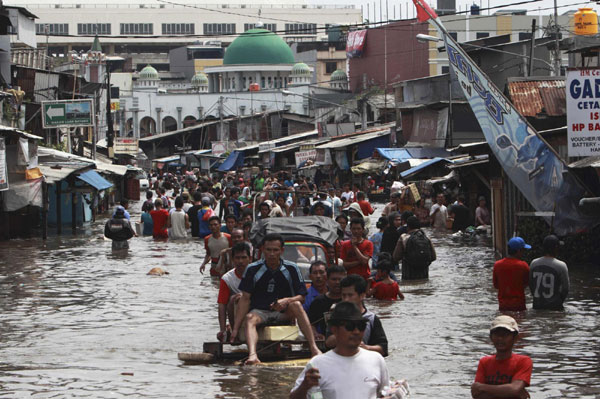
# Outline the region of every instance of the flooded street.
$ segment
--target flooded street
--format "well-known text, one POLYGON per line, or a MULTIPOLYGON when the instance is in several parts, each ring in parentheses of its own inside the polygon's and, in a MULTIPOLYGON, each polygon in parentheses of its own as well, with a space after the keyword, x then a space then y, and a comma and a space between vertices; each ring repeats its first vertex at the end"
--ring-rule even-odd
MULTIPOLYGON (((183 366, 176 356, 179 351, 201 351, 203 341, 214 341, 218 330, 217 313, 217 283, 197 271, 205 252, 199 241, 156 242, 149 238, 134 238, 127 256, 112 255, 110 242, 100 239, 104 221, 99 221, 76 236, 49 237, 46 243, 39 239, 0 242, 0 398, 89 397, 94 398, 142 397, 147 398, 286 398, 300 369, 252 368, 229 365, 183 366), (162 277, 146 276, 149 270, 158 265, 171 273, 162 277)), ((432 234, 439 259, 431 266, 429 283, 401 284, 407 300, 395 303, 384 303, 368 300, 366 306, 381 317, 390 345, 390 356, 386 359, 391 376, 409 379, 414 398, 467 398, 480 356, 493 352, 487 333, 490 320, 497 315, 496 295, 491 282, 493 255, 487 240, 467 246, 453 241, 446 235, 432 234)), ((600 305, 600 269, 570 268, 571 290, 564 312, 528 311, 516 316, 523 333, 516 351, 532 356, 534 366, 530 392, 532 398, 598 398, 600 394, 600 305)), ((139 219, 139 205, 134 204, 132 219, 139 219)))

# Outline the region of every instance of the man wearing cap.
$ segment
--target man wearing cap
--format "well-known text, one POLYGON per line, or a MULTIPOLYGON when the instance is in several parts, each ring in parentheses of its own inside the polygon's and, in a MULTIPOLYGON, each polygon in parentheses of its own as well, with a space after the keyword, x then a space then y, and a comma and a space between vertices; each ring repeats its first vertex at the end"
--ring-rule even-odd
POLYGON ((105 224, 104 235, 112 240, 112 248, 113 250, 129 248, 127 240, 136 235, 129 221, 125 216, 125 208, 122 206, 117 206, 113 217, 105 224))
POLYGON ((560 246, 565 244, 554 235, 549 235, 544 238, 543 242, 544 256, 533 260, 531 263, 529 275, 529 285, 533 298, 533 309, 540 309, 562 310, 564 301, 568 294, 570 284, 568 270, 566 263, 556 259, 557 254, 560 246))
POLYGON ((304 399, 315 391, 319 391, 324 399, 341 398, 375 399, 379 396, 384 388, 390 385, 388 369, 383 358, 378 352, 366 350, 360 347, 367 322, 356 305, 350 302, 340 302, 335 307, 329 320, 329 324, 337 342, 335 349, 312 358, 299 376, 290 395, 291 399, 304 399))
POLYGON ((532 372, 532 361, 528 356, 511 353, 519 332, 517 322, 510 316, 502 315, 495 318, 492 322, 490 330, 490 338, 496 350, 496 354, 487 356, 480 359, 476 374, 475 381, 471 386, 472 398, 481 399, 507 398, 518 399, 530 398, 525 388, 529 386, 532 372))
POLYGON ((496 262, 493 268, 493 285, 498 291, 499 310, 504 311, 521 311, 526 310, 525 293, 525 289, 528 285, 529 281, 529 267, 527 263, 521 260, 525 250, 532 248, 520 237, 513 237, 508 242, 508 256, 496 262))

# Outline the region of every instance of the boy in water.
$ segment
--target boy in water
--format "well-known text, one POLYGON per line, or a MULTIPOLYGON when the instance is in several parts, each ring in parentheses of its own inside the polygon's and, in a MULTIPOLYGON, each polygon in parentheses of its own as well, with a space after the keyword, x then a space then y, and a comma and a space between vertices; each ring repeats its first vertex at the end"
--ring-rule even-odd
POLYGON ((496 350, 496 355, 486 356, 480 359, 475 380, 471 387, 472 397, 478 399, 491 399, 500 398, 523 399, 529 398, 529 394, 525 388, 529 386, 532 372, 532 361, 528 356, 511 353, 519 332, 517 322, 510 316, 502 315, 495 318, 492 322, 490 330, 490 338, 496 350))

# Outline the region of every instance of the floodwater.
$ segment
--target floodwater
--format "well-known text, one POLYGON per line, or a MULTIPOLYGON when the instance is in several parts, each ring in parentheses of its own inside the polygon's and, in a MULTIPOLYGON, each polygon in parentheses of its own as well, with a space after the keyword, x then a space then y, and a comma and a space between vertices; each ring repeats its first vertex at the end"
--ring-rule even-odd
MULTIPOLYGON (((19 240, 0 243, 0 398, 52 398, 75 397, 98 398, 140 397, 149 398, 286 398, 300 370, 296 368, 242 367, 231 365, 185 366, 176 358, 179 351, 201 351, 203 341, 214 341, 218 329, 216 300, 217 284, 207 275, 199 275, 198 268, 204 256, 202 245, 197 241, 156 242, 149 238, 134 238, 127 256, 112 255, 110 241, 101 240, 102 220, 72 236, 50 237, 45 243, 41 239, 19 240), (148 270, 157 265, 171 272, 163 277, 146 276, 148 270)), ((490 320, 498 314, 495 292, 491 286, 492 252, 486 240, 468 245, 452 241, 448 235, 430 233, 437 248, 438 260, 430 267, 430 279, 427 283, 401 284, 407 300, 394 303, 384 303, 368 300, 366 306, 381 317, 390 343, 390 355, 386 360, 392 377, 409 379, 413 398, 467 398, 479 357, 492 352, 487 330, 490 320)), ((516 351, 532 356, 534 367, 530 391, 532 398, 600 398, 600 268, 571 268, 571 292, 564 312, 529 311, 516 315, 523 332, 516 351)), ((135 204, 132 218, 138 219, 135 204)))

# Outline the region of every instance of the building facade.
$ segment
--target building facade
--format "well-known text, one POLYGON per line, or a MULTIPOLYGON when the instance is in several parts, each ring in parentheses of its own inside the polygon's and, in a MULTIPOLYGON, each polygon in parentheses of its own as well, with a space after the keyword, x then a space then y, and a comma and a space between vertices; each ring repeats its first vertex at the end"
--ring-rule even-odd
POLYGON ((168 64, 168 53, 172 49, 201 40, 221 40, 224 46, 230 43, 240 34, 254 28, 259 21, 264 22, 264 27, 282 35, 286 41, 316 40, 325 35, 325 28, 331 24, 354 24, 363 22, 361 10, 349 5, 310 4, 302 0, 279 0, 275 3, 264 0, 249 2, 241 0, 232 0, 222 3, 193 0, 180 0, 175 4, 137 0, 102 0, 98 2, 65 0, 11 0, 12 4, 23 6, 37 15, 36 28, 38 44, 42 45, 49 44, 51 54, 66 54, 70 51, 88 51, 95 35, 100 35, 107 55, 120 55, 133 54, 133 67, 140 71, 152 58, 152 64, 168 64))

